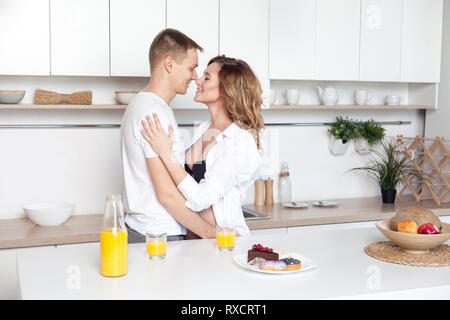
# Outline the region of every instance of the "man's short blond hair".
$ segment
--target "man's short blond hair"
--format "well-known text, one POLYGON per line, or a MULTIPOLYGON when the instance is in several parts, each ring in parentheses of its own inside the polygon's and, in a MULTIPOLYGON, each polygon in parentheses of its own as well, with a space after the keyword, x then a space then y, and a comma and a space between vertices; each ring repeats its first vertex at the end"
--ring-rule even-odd
POLYGON ((161 31, 154 39, 150 47, 149 54, 149 61, 151 70, 163 59, 167 56, 172 56, 177 62, 181 62, 185 59, 188 50, 193 48, 199 50, 201 53, 203 50, 197 43, 187 36, 181 32, 175 29, 168 28, 161 31))

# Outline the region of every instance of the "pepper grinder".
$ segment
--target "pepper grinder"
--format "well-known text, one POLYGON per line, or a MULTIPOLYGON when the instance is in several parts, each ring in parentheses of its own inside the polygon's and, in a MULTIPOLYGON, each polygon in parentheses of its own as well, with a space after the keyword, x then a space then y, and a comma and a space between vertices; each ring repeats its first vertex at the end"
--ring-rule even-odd
POLYGON ((264 181, 263 179, 259 179, 255 181, 255 204, 256 206, 260 206, 264 205, 264 181))
POLYGON ((273 204, 273 180, 272 180, 269 178, 263 182, 265 182, 265 205, 268 206, 272 206, 273 204))

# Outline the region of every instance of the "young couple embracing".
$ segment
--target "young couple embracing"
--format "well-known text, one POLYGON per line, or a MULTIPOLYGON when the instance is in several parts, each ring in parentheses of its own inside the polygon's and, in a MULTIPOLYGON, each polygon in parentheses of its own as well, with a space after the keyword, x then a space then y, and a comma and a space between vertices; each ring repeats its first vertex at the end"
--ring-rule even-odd
POLYGON ((234 225, 239 236, 248 236, 249 232, 241 208, 247 190, 259 176, 262 165, 260 138, 260 132, 265 126, 260 112, 262 103, 262 91, 259 81, 247 63, 239 59, 222 56, 212 58, 201 76, 197 76, 198 52, 203 49, 192 39, 175 29, 165 29, 157 35, 150 46, 149 57, 151 76, 148 84, 129 104, 122 120, 121 131, 121 150, 124 184, 124 204, 129 243, 145 242, 145 233, 167 233, 168 240, 176 240, 196 238, 215 238, 216 225, 234 225), (191 144, 185 146, 170 104, 176 94, 185 94, 192 80, 197 86, 194 101, 207 105, 211 119, 202 123, 195 132, 191 144))

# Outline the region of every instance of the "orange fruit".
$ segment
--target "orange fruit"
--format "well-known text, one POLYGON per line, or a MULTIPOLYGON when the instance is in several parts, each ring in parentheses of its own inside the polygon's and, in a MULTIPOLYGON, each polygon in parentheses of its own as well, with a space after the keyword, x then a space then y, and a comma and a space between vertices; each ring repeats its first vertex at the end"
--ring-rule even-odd
POLYGON ((417 234, 418 230, 417 224, 414 221, 410 220, 404 220, 399 223, 397 227, 398 230, 396 231, 408 233, 417 234))

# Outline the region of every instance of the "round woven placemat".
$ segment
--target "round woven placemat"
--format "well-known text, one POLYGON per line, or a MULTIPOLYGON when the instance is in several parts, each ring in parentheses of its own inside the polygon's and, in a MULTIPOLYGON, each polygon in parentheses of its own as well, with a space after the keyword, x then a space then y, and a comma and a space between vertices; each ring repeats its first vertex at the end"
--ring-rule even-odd
POLYGON ((430 267, 439 266, 450 266, 450 246, 442 244, 435 248, 423 254, 413 254, 407 253, 390 241, 381 241, 367 245, 364 249, 365 253, 370 256, 377 259, 388 262, 413 266, 426 266, 430 267))

